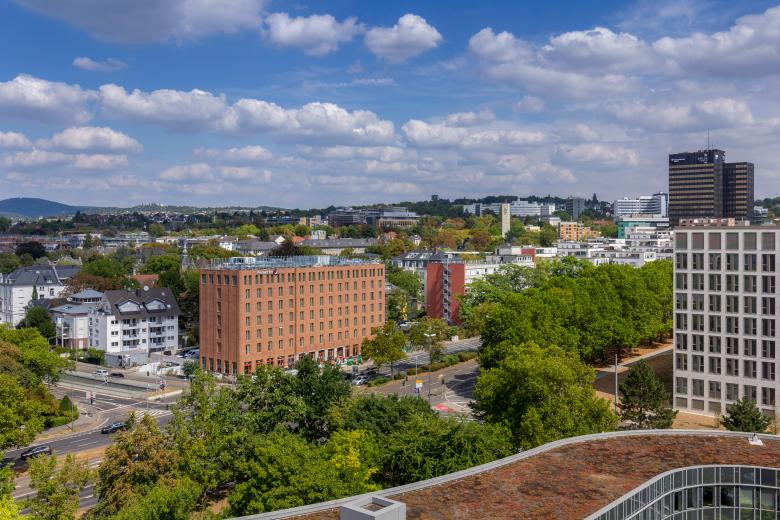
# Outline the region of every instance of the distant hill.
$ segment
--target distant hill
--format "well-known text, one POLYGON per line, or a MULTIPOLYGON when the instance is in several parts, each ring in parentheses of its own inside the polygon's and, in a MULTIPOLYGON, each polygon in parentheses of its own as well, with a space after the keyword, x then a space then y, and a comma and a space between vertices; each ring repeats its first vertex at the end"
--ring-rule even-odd
POLYGON ((80 206, 72 206, 56 202, 38 198, 27 198, 22 197, 0 200, 0 214, 32 218, 56 216, 68 214, 73 214, 82 209, 80 206))

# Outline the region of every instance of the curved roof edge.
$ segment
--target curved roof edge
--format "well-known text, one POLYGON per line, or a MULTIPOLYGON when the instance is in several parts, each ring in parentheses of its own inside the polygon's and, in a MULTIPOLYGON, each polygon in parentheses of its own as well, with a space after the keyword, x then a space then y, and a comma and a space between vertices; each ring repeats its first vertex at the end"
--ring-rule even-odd
MULTIPOLYGON (((666 436, 741 437, 747 440, 755 434, 751 433, 718 430, 669 430, 631 430, 599 433, 561 439, 504 458, 463 470, 426 480, 392 488, 388 488, 360 495, 355 495, 334 500, 265 513, 233 518, 236 520, 270 520, 294 517, 336 508, 342 505, 373 496, 391 496, 432 487, 482 473, 538 455, 561 447, 590 441, 624 437, 653 435, 666 436)), ((762 439, 780 441, 780 436, 768 434, 757 434, 762 439)))

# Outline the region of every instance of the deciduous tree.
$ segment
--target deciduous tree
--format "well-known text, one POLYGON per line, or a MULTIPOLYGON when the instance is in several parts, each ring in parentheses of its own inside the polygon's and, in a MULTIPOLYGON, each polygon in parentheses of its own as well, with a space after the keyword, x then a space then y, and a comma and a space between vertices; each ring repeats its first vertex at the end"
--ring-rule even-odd
POLYGON ((25 506, 30 512, 29 517, 35 520, 69 520, 74 518, 79 506, 79 495, 87 486, 92 478, 92 473, 85 463, 77 463, 73 454, 67 454, 59 469, 56 456, 44 456, 34 459, 30 465, 30 487, 36 491, 32 498, 25 501, 25 506))
POLYGON ((362 346, 362 352, 363 356, 372 359, 377 367, 390 363, 391 377, 393 376, 393 363, 406 357, 403 347, 406 343, 406 335, 396 327, 395 323, 389 321, 381 327, 376 327, 372 330, 373 338, 364 338, 362 346))

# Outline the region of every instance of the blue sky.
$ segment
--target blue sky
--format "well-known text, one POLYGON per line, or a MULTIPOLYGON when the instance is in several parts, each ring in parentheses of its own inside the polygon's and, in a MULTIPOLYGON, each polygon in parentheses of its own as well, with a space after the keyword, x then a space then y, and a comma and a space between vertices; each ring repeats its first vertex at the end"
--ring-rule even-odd
POLYGON ((667 152, 703 147, 708 129, 715 145, 726 149, 728 159, 755 161, 757 196, 771 196, 780 191, 777 144, 780 133, 780 109, 776 101, 780 71, 780 8, 771 2, 683 0, 638 1, 458 2, 453 1, 296 3, 267 0, 19 0, 0 3, 0 175, 0 196, 38 196, 76 204, 129 205, 144 202, 302 207, 425 199, 433 192, 449 197, 507 194, 589 195, 595 191, 604 200, 665 189, 667 152))

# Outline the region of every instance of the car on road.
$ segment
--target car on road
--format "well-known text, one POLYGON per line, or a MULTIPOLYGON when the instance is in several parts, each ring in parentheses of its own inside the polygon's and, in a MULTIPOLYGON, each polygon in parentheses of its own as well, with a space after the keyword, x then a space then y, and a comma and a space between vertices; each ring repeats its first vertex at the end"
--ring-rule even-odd
POLYGON ((125 422, 114 422, 102 428, 101 431, 102 434, 110 434, 125 429, 125 422))
POLYGON ((125 376, 123 373, 119 372, 111 372, 109 375, 109 377, 116 378, 124 378, 125 376))
POLYGON ((93 374, 96 376, 104 377, 108 375, 108 370, 104 368, 99 368, 95 370, 93 374))
POLYGON ((32 447, 20 454, 20 459, 23 461, 43 455, 51 455, 52 451, 51 447, 47 445, 40 445, 32 447))
POLYGON ((369 380, 369 378, 365 376, 358 376, 352 380, 352 384, 358 386, 367 384, 369 380))

